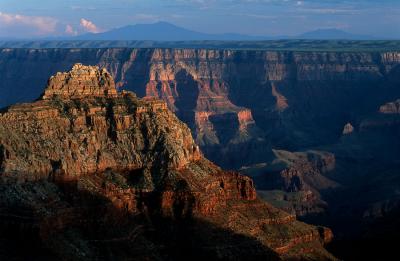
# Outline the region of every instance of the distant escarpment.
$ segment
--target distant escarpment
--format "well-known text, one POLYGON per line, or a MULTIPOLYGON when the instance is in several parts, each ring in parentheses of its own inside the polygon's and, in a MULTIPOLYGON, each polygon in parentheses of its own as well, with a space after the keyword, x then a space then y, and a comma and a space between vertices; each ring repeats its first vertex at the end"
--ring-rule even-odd
POLYGON ((190 127, 195 140, 208 157, 224 167, 237 168, 268 161, 274 158, 270 147, 294 151, 318 145, 335 143, 340 137, 346 123, 357 121, 359 117, 376 111, 381 105, 394 100, 400 97, 399 76, 400 52, 310 52, 182 49, 121 49, 0 49, 0 72, 2 76, 0 106, 17 102, 33 100, 39 95, 48 75, 68 69, 77 61, 105 67, 116 80, 117 87, 137 93, 139 97, 156 97, 165 101, 170 109, 190 127))
MULTIPOLYGON (((335 259, 322 246, 332 239, 332 232, 328 228, 311 226, 296 220, 295 216, 282 211, 258 199, 252 179, 234 172, 226 172, 204 158, 187 125, 178 120, 163 101, 150 98, 140 99, 132 92, 117 92, 113 78, 107 70, 96 67, 77 64, 69 72, 56 74, 49 79, 47 87, 41 97, 36 102, 14 105, 2 111, 0 117, 0 259, 119 260, 179 260, 183 259, 200 260, 209 259, 234 260, 323 259, 335 259)), ((246 129, 253 121, 247 111, 238 111, 236 115, 239 124, 238 129, 246 129)))

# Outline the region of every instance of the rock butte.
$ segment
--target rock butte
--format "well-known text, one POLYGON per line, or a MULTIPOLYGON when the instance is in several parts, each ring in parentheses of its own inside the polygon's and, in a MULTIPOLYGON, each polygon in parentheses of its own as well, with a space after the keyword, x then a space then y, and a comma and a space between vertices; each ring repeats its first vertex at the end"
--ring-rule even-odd
POLYGON ((88 96, 95 97, 117 97, 117 91, 115 87, 115 83, 113 79, 106 69, 99 70, 99 67, 95 66, 85 66, 79 63, 74 65, 71 71, 66 73, 58 73, 50 78, 46 89, 42 99, 51 99, 55 97, 70 98, 80 98, 88 96))
MULTIPOLYGON (((36 251, 29 256, 40 255, 41 248, 59 258, 84 259, 117 259, 136 258, 140 260, 189 258, 234 259, 251 259, 268 258, 272 260, 283 258, 298 258, 335 259, 322 246, 332 238, 332 232, 327 228, 311 226, 297 221, 295 217, 277 209, 257 198, 252 179, 237 173, 224 171, 203 157, 192 137, 189 128, 177 119, 164 102, 152 99, 139 99, 131 92, 117 93, 113 79, 105 69, 77 64, 68 73, 59 73, 51 78, 42 98, 33 103, 11 106, 0 114, 0 231, 11 245, 16 239, 21 250, 27 245, 35 246, 36 251)), ((24 254, 22 250, 12 253, 5 243, 5 249, 0 249, 0 258, 8 258, 24 254)), ((252 121, 249 113, 239 113, 239 122, 252 121)))
POLYGON ((343 135, 347 135, 353 133, 354 129, 353 125, 350 123, 348 123, 344 126, 343 131, 343 135))

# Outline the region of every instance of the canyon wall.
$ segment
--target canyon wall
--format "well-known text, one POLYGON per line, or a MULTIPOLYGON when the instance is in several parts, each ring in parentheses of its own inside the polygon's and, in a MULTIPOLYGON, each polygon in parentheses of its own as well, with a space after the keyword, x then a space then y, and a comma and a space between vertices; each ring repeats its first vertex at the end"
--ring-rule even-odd
MULTIPOLYGON (((199 145, 206 157, 225 168, 237 169, 254 178, 258 192, 265 199, 279 207, 300 215, 318 214, 328 212, 328 217, 318 218, 316 222, 333 226, 339 238, 350 234, 350 230, 363 226, 368 229, 370 222, 396 210, 399 204, 398 189, 399 144, 400 52, 292 51, 170 49, 100 48, 96 49, 0 49, 0 107, 19 102, 31 101, 40 96, 49 76, 68 69, 77 62, 105 67, 115 79, 116 88, 133 91, 140 97, 157 97, 165 101, 167 105, 191 130, 195 143, 199 145)), ((6 157, 5 148, 0 147, 0 162, 6 157)))
POLYGON ((96 66, 85 66, 77 63, 70 71, 52 76, 43 94, 36 102, 13 105, 0 113, 0 231, 1 237, 0 260, 132 260, 273 260, 292 259, 337 260, 322 247, 332 239, 332 232, 328 228, 313 226, 297 221, 295 216, 284 212, 258 199, 252 179, 235 172, 227 172, 205 159, 191 135, 190 129, 171 112, 163 101, 149 98, 139 99, 134 93, 126 91, 116 93, 114 80, 107 71, 96 66))
POLYGON ((47 76, 66 69, 76 62, 102 66, 108 69, 116 81, 117 87, 135 92, 139 97, 152 96, 160 98, 167 102, 169 108, 190 127, 197 143, 209 158, 225 167, 236 168, 266 161, 272 158, 271 147, 292 150, 297 150, 309 146, 332 143, 340 138, 343 128, 347 123, 357 121, 359 117, 377 110, 379 106, 400 97, 399 81, 400 52, 308 52, 182 49, 1 49, 0 54, 1 95, 0 106, 5 106, 17 102, 33 100, 40 94, 47 80, 47 76))

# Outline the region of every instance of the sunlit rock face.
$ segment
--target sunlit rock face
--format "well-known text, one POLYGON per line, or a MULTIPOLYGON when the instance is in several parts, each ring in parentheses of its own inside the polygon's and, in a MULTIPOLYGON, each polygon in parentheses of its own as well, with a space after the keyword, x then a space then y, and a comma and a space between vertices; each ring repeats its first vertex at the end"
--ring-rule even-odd
MULTIPOLYGON (((252 179, 235 172, 223 171, 204 157, 192 137, 190 129, 171 112, 164 101, 151 98, 140 99, 132 92, 117 92, 113 79, 105 69, 77 64, 68 72, 55 74, 49 81, 43 95, 36 102, 13 105, 0 113, 0 233, 7 243, 0 247, 0 259, 26 258, 27 249, 33 246, 36 250, 30 253, 30 258, 90 259, 95 260, 107 259, 122 260, 136 258, 141 260, 158 259, 206 258, 217 259, 270 259, 313 257, 317 259, 335 259, 322 246, 332 239, 332 232, 328 228, 311 226, 297 221, 295 216, 282 211, 258 199, 252 179), (183 252, 176 249, 188 249, 183 252), (18 241, 18 251, 15 247, 18 241)), ((244 110, 235 114, 239 130, 255 123, 250 113, 244 110)))
MULTIPOLYGON (((225 168, 238 168, 271 160, 274 157, 270 147, 293 151, 321 144, 333 143, 340 139, 344 126, 349 122, 353 123, 359 116, 374 112, 383 104, 394 101, 400 97, 398 70, 400 62, 400 54, 396 52, 310 52, 184 49, 138 49, 118 48, 111 49, 2 49, 0 55, 1 90, 0 105, 7 105, 19 101, 28 101, 37 98, 40 94, 48 76, 68 69, 76 62, 100 66, 107 69, 115 79, 117 88, 133 91, 140 97, 156 97, 164 100, 172 111, 189 126, 196 142, 208 157, 225 168), (242 151, 244 156, 238 157, 238 151, 242 151), (242 116, 247 113, 245 122, 242 116)), ((61 87, 55 87, 59 92, 61 87)))
POLYGON ((48 85, 42 98, 43 99, 50 99, 56 96, 62 98, 79 98, 87 96, 92 97, 115 97, 117 94, 114 81, 112 77, 107 71, 106 69, 99 70, 98 66, 85 66, 81 64, 75 64, 69 73, 58 73, 49 79, 48 85))
POLYGON ((3 172, 11 174, 15 172, 27 173, 32 172, 45 175, 55 170, 60 171, 64 175, 73 177, 79 175, 104 171, 108 168, 119 169, 143 168, 147 155, 139 156, 139 152, 144 149, 153 150, 158 140, 163 140, 165 147, 169 149, 161 152, 159 158, 164 158, 162 167, 172 167, 180 168, 192 160, 200 157, 200 151, 190 135, 190 130, 169 111, 165 103, 159 100, 139 100, 134 93, 123 92, 118 95, 113 78, 106 70, 95 67, 75 64, 70 72, 64 73, 58 73, 50 79, 47 87, 42 98, 34 103, 11 106, 6 113, 0 116, 3 133, 7 133, 16 139, 4 140, 3 147, 7 153, 7 160, 3 162, 3 172), (164 126, 153 135, 155 130, 151 128, 151 119, 142 115, 157 114, 163 119, 158 121, 164 126), (16 145, 23 146, 27 151, 23 158, 17 157, 18 153, 14 150, 16 145), (134 136, 131 131, 144 130, 139 134, 134 136), (24 139, 28 141, 24 144, 17 144, 24 139))

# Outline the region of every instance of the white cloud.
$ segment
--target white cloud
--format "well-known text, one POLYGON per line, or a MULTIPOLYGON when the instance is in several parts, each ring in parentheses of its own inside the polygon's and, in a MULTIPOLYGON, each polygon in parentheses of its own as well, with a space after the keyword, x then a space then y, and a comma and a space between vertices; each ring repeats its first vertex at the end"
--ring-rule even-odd
POLYGON ((83 18, 80 21, 80 25, 86 32, 97 33, 101 32, 100 28, 95 24, 91 21, 83 18))
POLYGON ((38 36, 53 33, 56 31, 58 22, 55 18, 40 16, 29 16, 18 14, 13 14, 0 12, 0 31, 7 31, 11 34, 18 32, 16 31, 21 31, 30 35, 34 35, 38 36))
POLYGON ((73 35, 74 36, 78 34, 77 30, 74 29, 73 26, 72 26, 69 24, 67 24, 65 28, 65 34, 69 35, 73 35))

